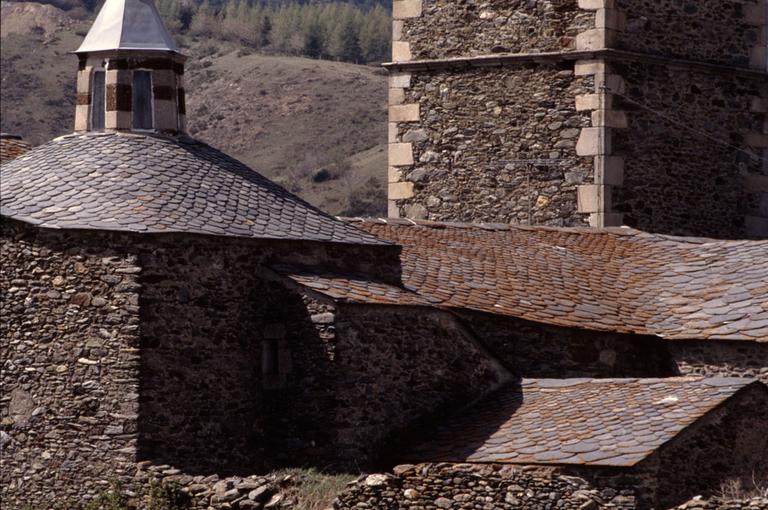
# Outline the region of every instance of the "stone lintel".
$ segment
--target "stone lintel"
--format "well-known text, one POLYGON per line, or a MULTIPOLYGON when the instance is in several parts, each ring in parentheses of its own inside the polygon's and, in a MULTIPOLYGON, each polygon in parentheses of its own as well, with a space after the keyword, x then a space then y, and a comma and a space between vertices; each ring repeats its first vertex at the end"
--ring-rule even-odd
POLYGON ((405 90, 401 88, 389 88, 389 105, 397 105, 402 104, 405 100, 405 90))
POLYGON ((581 213, 588 213, 605 212, 610 211, 611 205, 611 197, 610 186, 597 184, 590 184, 586 185, 581 185, 577 186, 577 210, 581 213))
POLYGON ((410 182, 398 182, 394 183, 388 183, 388 200, 397 200, 410 198, 414 196, 414 192, 413 190, 414 184, 410 182))
POLYGON ((611 154, 611 138, 610 129, 602 127, 589 127, 587 128, 582 128, 576 147, 576 153, 580 156, 593 156, 611 154))
POLYGON ((628 122, 626 112, 607 109, 603 110, 597 110, 593 111, 591 116, 592 126, 597 127, 607 127, 624 129, 628 127, 628 122))
POLYGON ((624 166, 624 159, 619 156, 597 156, 594 161, 594 183, 599 184, 618 186, 623 186, 624 166))
POLYGON ((411 79, 411 73, 391 73, 389 77, 389 88, 400 88, 404 89, 410 87, 411 79))
POLYGON ((420 106, 417 102, 412 104, 400 105, 393 105, 389 107, 389 122, 418 122, 420 117, 420 106))
POLYGON ((393 41, 392 46, 392 60, 395 62, 406 62, 412 60, 412 56, 409 43, 401 41, 393 41))
POLYGON ((394 0, 392 6, 393 19, 398 20, 402 19, 419 17, 422 13, 422 0, 394 0))
POLYGON ((412 143, 391 143, 389 146, 389 166, 409 166, 414 164, 412 143))
POLYGON ((615 8, 615 0, 578 0, 578 8, 586 10, 595 10, 611 8, 615 8))

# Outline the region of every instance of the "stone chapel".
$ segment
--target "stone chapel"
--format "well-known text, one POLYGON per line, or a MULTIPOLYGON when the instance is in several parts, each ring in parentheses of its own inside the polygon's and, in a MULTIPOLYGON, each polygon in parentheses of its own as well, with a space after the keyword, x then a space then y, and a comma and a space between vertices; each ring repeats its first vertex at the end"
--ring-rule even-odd
MULTIPOLYGON (((184 55, 165 29, 152 0, 107 0, 79 50, 74 132, 17 155, 0 165, 0 332, 3 394, 0 398, 0 497, 7 508, 74 508, 95 499, 114 479, 133 491, 148 469, 183 488, 195 509, 263 508, 246 477, 293 465, 363 473, 407 464, 392 474, 349 488, 334 508, 518 508, 558 493, 564 510, 667 508, 700 494, 711 495, 730 479, 749 483, 768 474, 768 241, 678 237, 622 228, 523 226, 498 222, 466 223, 387 218, 336 218, 323 213, 236 160, 185 133, 184 55)), ((490 81, 463 82, 469 73, 506 73, 497 82, 515 85, 518 70, 534 82, 545 72, 559 90, 583 91, 573 80, 609 79, 607 53, 579 65, 592 75, 539 56, 514 65, 517 70, 461 64, 461 71, 393 69, 391 95, 423 93, 424 102, 466 93, 453 107, 487 107, 488 118, 514 122, 509 107, 481 89, 490 81)), ((443 163, 444 149, 426 149, 437 126, 468 118, 405 102, 390 115, 427 115, 389 123, 396 134, 423 165, 392 165, 404 179, 424 169, 413 196, 395 199, 398 210, 412 210, 443 163)), ((521 122, 514 131, 534 147, 539 132, 573 141, 610 127, 600 121, 608 110, 595 109, 596 125, 548 118, 545 132, 521 122)), ((419 16, 453 12, 450 6, 395 0, 395 26, 416 37, 419 16)), ((492 156, 457 142, 465 157, 440 179, 451 186, 472 181, 470 167, 482 174, 492 156)), ((553 14, 587 24, 595 10, 574 10, 570 2, 546 1, 553 14)), ((754 70, 730 76, 745 94, 755 92, 754 70)), ((618 168, 612 154, 596 152, 590 165, 618 168)), ((413 45, 409 51, 445 51, 462 38, 455 34, 429 50, 413 45)), ((480 29, 461 32, 465 40, 495 46, 480 29)), ((491 127, 454 126, 456 141, 491 127)), ((475 220, 476 202, 468 196, 463 213, 450 218, 475 220)), ((537 109, 558 101, 556 94, 537 97, 537 109)), ((478 20, 500 19, 489 3, 478 20)), ((606 98, 597 92, 579 100, 601 105, 606 98)), ((508 16, 528 20, 527 2, 508 16)), ((456 204, 437 192, 441 209, 456 204)), ((592 172, 575 160, 570 172, 592 172)), ((532 214, 551 214, 544 204, 532 214)))

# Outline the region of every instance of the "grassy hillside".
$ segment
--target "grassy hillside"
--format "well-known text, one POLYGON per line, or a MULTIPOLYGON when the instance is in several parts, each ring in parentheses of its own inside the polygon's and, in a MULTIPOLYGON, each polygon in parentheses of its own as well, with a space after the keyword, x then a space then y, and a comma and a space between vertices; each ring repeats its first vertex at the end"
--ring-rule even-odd
MULTIPOLYGON (((186 83, 190 134, 234 156, 330 213, 381 215, 385 212, 386 138, 386 74, 378 68, 311 59, 250 54, 235 45, 219 41, 190 39, 183 42, 188 56, 186 83)), ((0 130, 19 134, 36 145, 72 130, 74 110, 76 59, 69 52, 77 48, 89 25, 50 5, 2 2, 0 130)))

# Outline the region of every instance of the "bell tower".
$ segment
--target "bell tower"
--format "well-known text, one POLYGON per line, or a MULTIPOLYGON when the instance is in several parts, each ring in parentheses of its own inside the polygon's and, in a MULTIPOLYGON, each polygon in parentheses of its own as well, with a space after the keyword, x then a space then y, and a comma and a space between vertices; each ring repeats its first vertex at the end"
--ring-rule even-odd
POLYGON ((185 59, 165 27, 152 0, 106 0, 94 23, 79 49, 75 52, 79 59, 75 132, 114 130, 176 134, 185 132, 185 101, 183 79, 185 59))

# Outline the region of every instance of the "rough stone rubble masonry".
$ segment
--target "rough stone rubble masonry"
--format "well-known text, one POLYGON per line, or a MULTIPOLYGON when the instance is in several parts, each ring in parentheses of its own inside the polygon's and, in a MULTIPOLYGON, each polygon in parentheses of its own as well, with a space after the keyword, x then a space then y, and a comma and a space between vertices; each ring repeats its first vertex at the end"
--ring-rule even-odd
POLYGON ((595 0, 528 2, 489 2, 479 7, 428 0, 394 0, 393 49, 389 87, 389 216, 446 221, 481 221, 595 227, 627 225, 663 233, 720 237, 768 237, 768 159, 768 133, 768 59, 766 55, 768 4, 765 0, 711 1, 675 5, 663 10, 640 0, 595 0))

